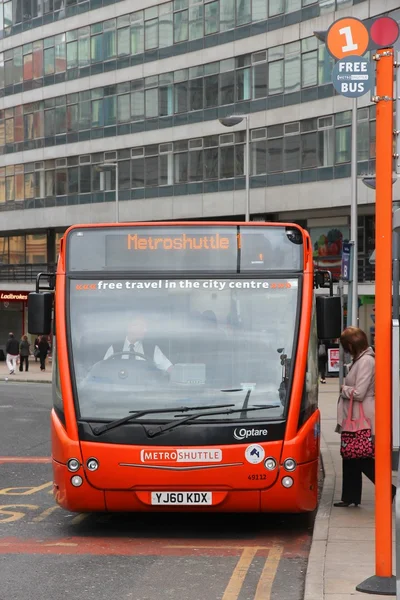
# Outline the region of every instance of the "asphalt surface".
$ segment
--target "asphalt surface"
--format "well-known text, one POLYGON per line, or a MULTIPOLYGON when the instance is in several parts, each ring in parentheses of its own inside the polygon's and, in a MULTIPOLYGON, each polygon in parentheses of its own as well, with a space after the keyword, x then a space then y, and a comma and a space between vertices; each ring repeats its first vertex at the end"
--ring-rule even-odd
POLYGON ((303 598, 305 574, 312 533, 313 515, 299 516, 269 515, 121 514, 79 515, 68 513, 55 505, 52 494, 49 429, 49 414, 51 403, 51 385, 0 382, 0 600, 167 600, 299 600, 303 598))

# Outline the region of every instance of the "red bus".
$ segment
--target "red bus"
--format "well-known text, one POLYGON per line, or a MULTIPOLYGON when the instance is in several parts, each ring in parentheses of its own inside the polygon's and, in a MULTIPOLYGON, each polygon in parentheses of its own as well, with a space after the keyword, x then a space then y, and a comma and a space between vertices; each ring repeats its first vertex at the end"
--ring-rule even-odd
POLYGON ((38 335, 53 331, 53 407, 51 415, 52 457, 55 500, 68 511, 160 511, 299 512, 312 511, 317 505, 320 416, 318 408, 317 335, 322 338, 336 338, 340 333, 340 302, 338 297, 314 297, 313 251, 308 234, 297 225, 270 223, 161 223, 76 225, 67 230, 61 242, 57 271, 46 290, 42 283, 45 274, 39 275, 36 290, 28 298, 29 331, 38 335))

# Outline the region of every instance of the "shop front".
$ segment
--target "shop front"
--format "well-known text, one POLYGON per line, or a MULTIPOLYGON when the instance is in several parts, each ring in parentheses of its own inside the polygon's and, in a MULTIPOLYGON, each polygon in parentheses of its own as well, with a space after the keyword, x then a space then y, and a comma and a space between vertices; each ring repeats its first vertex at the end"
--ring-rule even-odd
MULTIPOLYGON (((0 349, 4 352, 9 333, 13 332, 15 337, 19 340, 21 336, 27 333, 27 304, 29 291, 13 290, 0 290, 0 349)), ((0 351, 0 357, 3 355, 0 351)))

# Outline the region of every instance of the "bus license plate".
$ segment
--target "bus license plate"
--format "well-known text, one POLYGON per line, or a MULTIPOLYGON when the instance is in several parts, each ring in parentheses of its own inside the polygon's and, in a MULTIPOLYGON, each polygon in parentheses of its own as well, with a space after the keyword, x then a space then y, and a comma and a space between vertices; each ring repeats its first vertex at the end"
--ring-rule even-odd
POLYGON ((154 505, 212 505, 212 492, 151 492, 151 504, 154 505))

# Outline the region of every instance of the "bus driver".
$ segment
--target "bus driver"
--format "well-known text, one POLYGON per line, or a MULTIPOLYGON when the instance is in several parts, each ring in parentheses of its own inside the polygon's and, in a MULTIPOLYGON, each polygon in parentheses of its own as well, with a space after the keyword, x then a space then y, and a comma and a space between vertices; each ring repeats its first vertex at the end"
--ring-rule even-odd
POLYGON ((122 352, 128 352, 128 354, 122 354, 121 359, 128 359, 145 360, 141 354, 152 359, 156 367, 160 370, 169 373, 174 366, 157 345, 146 337, 147 329, 146 319, 142 314, 132 315, 128 325, 125 340, 119 344, 112 344, 108 349, 103 360, 107 359, 115 353, 122 352), (129 352, 134 353, 138 355, 129 354, 129 352))

